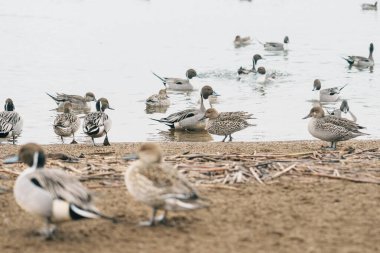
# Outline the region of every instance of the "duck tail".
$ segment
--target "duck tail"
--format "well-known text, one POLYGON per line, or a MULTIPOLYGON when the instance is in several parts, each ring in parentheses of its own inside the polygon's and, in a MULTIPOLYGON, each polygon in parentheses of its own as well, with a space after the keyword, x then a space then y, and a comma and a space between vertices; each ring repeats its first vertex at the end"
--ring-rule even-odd
POLYGON ((165 83, 165 79, 162 77, 158 75, 152 71, 152 74, 162 81, 163 82, 165 83))
POLYGON ((69 214, 71 218, 71 219, 75 220, 82 219, 93 219, 100 218, 112 221, 114 223, 118 222, 117 221, 115 218, 107 216, 101 213, 95 209, 96 210, 86 210, 79 207, 73 204, 70 204, 69 209, 69 214))
POLYGON ((341 57, 345 60, 350 64, 348 65, 352 65, 354 62, 354 61, 348 58, 343 57, 341 57))
POLYGON ((167 121, 162 119, 158 119, 150 118, 150 119, 158 122, 163 123, 168 126, 172 129, 175 128, 174 125, 174 123, 170 122, 167 121))
POLYGON ((265 45, 266 44, 260 41, 260 40, 256 38, 256 42, 257 40, 261 45, 265 45))
POLYGON ((46 92, 46 94, 50 97, 58 104, 60 102, 57 98, 50 94, 46 92))

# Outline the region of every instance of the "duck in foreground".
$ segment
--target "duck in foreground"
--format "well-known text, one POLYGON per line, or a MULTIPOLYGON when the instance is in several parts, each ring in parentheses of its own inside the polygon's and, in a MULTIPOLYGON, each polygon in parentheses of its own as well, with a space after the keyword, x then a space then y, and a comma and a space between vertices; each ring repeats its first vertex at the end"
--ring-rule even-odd
POLYGON ((373 43, 370 43, 369 51, 369 55, 368 58, 361 56, 349 56, 346 58, 342 58, 348 62, 350 67, 353 66, 360 68, 374 67, 374 62, 373 55, 374 47, 373 43))
MULTIPOLYGON (((202 88, 200 96, 201 96, 201 104, 199 109, 189 109, 174 113, 164 118, 158 119, 151 119, 163 123, 172 129, 179 130, 186 130, 197 131, 204 130, 206 126, 206 120, 200 120, 203 116, 206 109, 204 105, 204 100, 207 100, 211 95, 218 96, 211 86, 206 85, 202 88)), ((211 103, 210 106, 211 108, 211 103)))
POLYGON ((64 109, 64 104, 65 102, 69 102, 72 104, 73 110, 80 111, 90 111, 91 109, 90 102, 95 102, 97 101, 93 92, 87 92, 84 97, 77 95, 69 95, 62 93, 56 93, 56 96, 51 95, 47 93, 46 94, 50 97, 56 102, 58 106, 57 110, 59 111, 63 111, 64 109))
POLYGON ((246 75, 252 73, 256 73, 256 66, 258 61, 262 59, 264 59, 260 56, 262 55, 256 54, 255 54, 252 59, 252 68, 248 69, 250 68, 244 68, 241 66, 238 70, 238 74, 241 75, 246 75))
POLYGON ((361 6, 363 11, 364 10, 377 10, 377 0, 374 4, 367 3, 363 3, 361 6))
POLYGON ((208 118, 209 119, 206 126, 206 130, 211 134, 225 136, 222 142, 224 142, 229 135, 229 141, 232 141, 232 134, 236 132, 240 131, 250 126, 255 126, 247 122, 247 119, 251 119, 252 114, 250 114, 243 112, 233 112, 219 113, 215 108, 207 109, 202 119, 208 118))
POLYGON ((363 129, 365 128, 352 121, 347 119, 342 118, 338 118, 330 115, 325 116, 323 109, 320 107, 313 107, 310 111, 310 113, 305 117, 303 119, 311 118, 308 125, 308 130, 311 135, 321 140, 331 142, 331 146, 328 148, 335 150, 337 142, 349 140, 355 138, 359 136, 368 135, 368 134, 360 132, 359 129, 363 129))
POLYGON ((13 142, 14 145, 15 143, 15 139, 21 134, 23 126, 23 120, 21 116, 15 111, 15 107, 13 102, 11 98, 7 98, 5 102, 4 111, 0 113, 0 137, 1 139, 5 139, 12 138, 13 142))
POLYGON ((345 87, 347 86, 347 84, 343 86, 339 87, 334 87, 325 89, 321 89, 321 82, 319 79, 315 79, 313 85, 313 91, 319 91, 319 101, 322 102, 336 102, 340 97, 339 95, 341 90, 345 87))
POLYGON ((190 83, 190 79, 197 76, 197 72, 193 69, 190 69, 186 71, 186 75, 187 79, 179 78, 162 77, 153 72, 152 73, 163 82, 164 85, 169 89, 183 91, 190 91, 194 89, 193 85, 190 83))
POLYGON ((169 164, 163 162, 163 156, 160 147, 152 143, 143 144, 139 149, 137 156, 139 159, 131 164, 127 169, 125 175, 125 183, 129 193, 138 201, 150 206, 153 210, 151 220, 139 223, 142 225, 152 226, 159 222, 165 222, 168 211, 181 211, 192 210, 207 207, 206 203, 203 203, 196 190, 178 171, 169 164), (156 218, 157 210, 164 210, 163 217, 156 218))
POLYGON ((66 221, 75 220, 86 219, 103 218, 115 221, 113 218, 106 216, 99 212, 93 203, 93 197, 89 191, 75 178, 58 169, 44 169, 45 161, 45 153, 39 145, 31 143, 21 147, 17 156, 6 159, 3 163, 11 163, 22 162, 29 166, 16 179, 13 191, 15 199, 18 205, 27 212, 42 218, 46 221, 46 228, 40 232, 48 239, 51 239, 55 229, 55 224, 66 221))
POLYGON ((270 51, 284 51, 288 49, 287 47, 289 42, 289 37, 287 36, 285 36, 283 42, 284 43, 274 42, 266 42, 264 43, 260 42, 264 47, 265 50, 270 51))
POLYGON ((115 110, 109 106, 109 101, 105 98, 100 98, 96 103, 96 108, 97 112, 90 113, 85 116, 83 124, 83 130, 85 134, 91 137, 94 145, 95 146, 94 138, 98 138, 104 136, 106 136, 103 143, 104 146, 110 146, 108 138, 108 132, 111 130, 112 122, 108 115, 104 112, 106 109, 115 110))
POLYGON ((80 126, 80 120, 76 115, 72 113, 72 104, 69 102, 65 102, 64 107, 64 113, 57 115, 54 121, 53 127, 56 134, 61 137, 62 143, 64 143, 64 141, 63 137, 67 137, 72 136, 73 138, 71 144, 78 144, 75 140, 75 132, 77 132, 80 126))
POLYGON ((158 94, 151 95, 146 101, 146 106, 151 107, 168 107, 170 104, 169 95, 168 97, 166 89, 161 89, 158 94))
POLYGON ((342 100, 342 102, 339 108, 334 110, 330 114, 338 118, 342 118, 342 113, 347 114, 347 113, 350 114, 352 121, 355 122, 357 121, 357 118, 350 110, 347 100, 342 100))
POLYGON ((252 42, 250 37, 249 36, 245 37, 240 37, 242 36, 238 35, 235 38, 234 42, 234 46, 238 48, 239 47, 247 46, 248 45, 252 43, 250 42, 252 42))

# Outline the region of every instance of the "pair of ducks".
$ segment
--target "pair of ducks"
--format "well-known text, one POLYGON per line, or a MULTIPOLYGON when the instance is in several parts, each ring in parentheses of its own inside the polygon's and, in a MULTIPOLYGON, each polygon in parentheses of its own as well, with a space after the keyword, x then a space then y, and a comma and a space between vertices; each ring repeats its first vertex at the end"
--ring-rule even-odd
MULTIPOLYGON (((56 223, 86 219, 94 219, 101 218, 115 222, 115 219, 100 212, 93 203, 94 197, 90 191, 81 184, 79 180, 59 169, 44 169, 46 158, 44 151, 39 145, 31 143, 21 147, 17 156, 6 159, 4 163, 24 162, 28 167, 17 178, 13 189, 16 202, 23 209, 29 213, 43 218, 47 225, 40 233, 50 240, 55 232, 56 223)), ((138 160, 129 165, 125 174, 125 183, 129 193, 138 201, 150 206, 153 210, 151 220, 140 224, 152 226, 159 222, 165 222, 167 211, 192 210, 207 207, 198 194, 195 188, 172 166, 163 162, 162 150, 156 144, 143 144, 138 151, 138 160), (165 214, 161 217, 156 217, 157 210, 163 210, 165 214)), ((131 156, 125 159, 131 160, 131 156)))
POLYGON ((262 84, 272 80, 275 79, 275 75, 274 73, 270 74, 268 74, 265 68, 261 66, 256 70, 256 66, 259 60, 265 59, 260 56, 262 55, 256 54, 252 57, 252 68, 244 68, 241 66, 238 70, 237 72, 239 76, 243 75, 247 75, 252 73, 257 75, 256 82, 262 84))
POLYGON ((11 138, 14 145, 17 137, 21 134, 23 126, 23 120, 21 116, 15 111, 15 107, 12 99, 8 98, 5 100, 4 111, 0 113, 0 142, 3 140, 7 140, 11 138))
POLYGON ((105 136, 103 143, 104 146, 109 146, 108 133, 110 131, 112 124, 110 117, 105 112, 106 109, 115 110, 109 106, 109 101, 105 98, 101 98, 96 100, 94 94, 88 91, 84 97, 73 95, 68 95, 60 93, 55 97, 48 94, 51 97, 57 102, 58 108, 63 108, 63 113, 56 116, 53 126, 55 134, 61 137, 62 143, 64 143, 63 137, 73 137, 71 144, 77 144, 75 137, 75 133, 79 130, 80 124, 80 120, 78 116, 73 113, 74 108, 76 111, 91 108, 89 103, 95 100, 96 104, 96 112, 86 114, 83 124, 83 132, 91 138, 94 145, 96 144, 94 138, 99 138, 105 136))

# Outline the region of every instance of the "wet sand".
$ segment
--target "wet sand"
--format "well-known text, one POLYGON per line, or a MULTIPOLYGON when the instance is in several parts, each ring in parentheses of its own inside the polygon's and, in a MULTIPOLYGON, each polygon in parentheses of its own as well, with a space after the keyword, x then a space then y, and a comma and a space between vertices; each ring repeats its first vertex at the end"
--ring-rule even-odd
MULTIPOLYGON (((150 214, 150 209, 133 200, 122 185, 122 180, 113 187, 108 187, 91 180, 85 181, 86 185, 91 186, 99 198, 98 207, 107 214, 116 215, 121 221, 118 225, 102 220, 89 220, 62 224, 54 240, 46 242, 31 232, 41 226, 42 222, 27 214, 18 207, 11 193, 7 192, 0 194, 0 252, 175 252, 358 252, 380 252, 380 185, 372 184, 362 184, 346 181, 320 178, 309 180, 299 180, 285 176, 273 182, 261 185, 254 181, 244 184, 236 184, 232 187, 198 186, 201 193, 212 201, 212 206, 208 209, 189 212, 171 213, 168 226, 159 226, 151 228, 136 227, 138 221, 147 219, 150 214)), ((252 154, 256 152, 265 153, 289 153, 319 150, 326 143, 315 141, 296 142, 232 143, 161 143, 166 155, 173 155, 187 153, 237 153, 252 154)), ((48 153, 62 152, 77 157, 83 154, 90 164, 93 153, 113 153, 119 156, 135 151, 139 143, 114 144, 110 147, 94 147, 83 145, 49 145, 43 146, 48 153)), ((380 148, 380 141, 353 141, 340 144, 338 148, 344 150, 349 148, 362 149, 380 148)), ((15 179, 15 175, 0 172, 0 187, 10 189, 15 179)), ((0 145, 1 158, 10 154, 16 153, 18 148, 11 145, 0 145)), ((0 163, 0 169, 13 167, 0 163)), ((16 165, 18 169, 24 166, 16 165)))

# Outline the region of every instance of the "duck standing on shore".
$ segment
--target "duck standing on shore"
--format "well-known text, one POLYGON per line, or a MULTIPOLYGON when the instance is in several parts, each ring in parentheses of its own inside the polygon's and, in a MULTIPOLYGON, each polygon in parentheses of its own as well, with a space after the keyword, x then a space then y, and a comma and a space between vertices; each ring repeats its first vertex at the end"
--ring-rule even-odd
POLYGON ((15 141, 17 137, 21 134, 23 126, 23 120, 21 116, 15 111, 15 107, 13 102, 12 99, 8 98, 5 100, 4 111, 0 112, 0 137, 1 139, 5 139, 12 138, 13 144, 15 144, 15 141))
POLYGON ((75 132, 77 132, 80 126, 80 120, 76 115, 72 113, 72 104, 69 102, 65 102, 64 107, 64 112, 61 114, 57 115, 54 121, 53 127, 56 134, 61 137, 62 143, 64 143, 64 141, 63 137, 67 137, 72 136, 73 138, 71 144, 77 144, 76 140, 75 139, 75 132))

